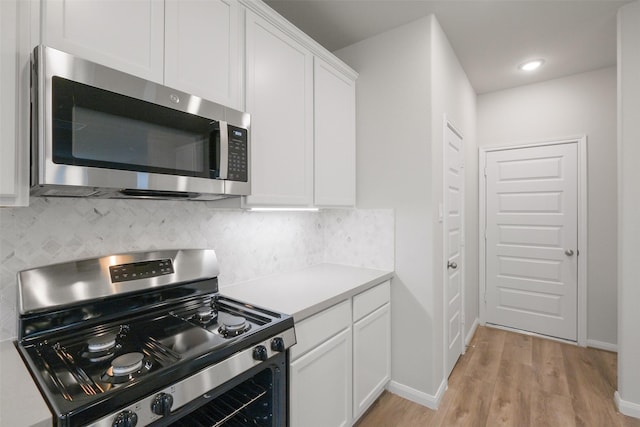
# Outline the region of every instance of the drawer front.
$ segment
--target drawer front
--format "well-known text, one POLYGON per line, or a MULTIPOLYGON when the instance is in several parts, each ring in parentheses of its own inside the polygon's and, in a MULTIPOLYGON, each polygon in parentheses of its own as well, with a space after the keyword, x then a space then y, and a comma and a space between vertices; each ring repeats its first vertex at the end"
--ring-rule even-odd
POLYGON ((347 300, 321 312, 309 318, 303 320, 295 325, 297 344, 291 347, 290 352, 290 357, 292 361, 325 341, 351 325, 351 312, 350 301, 347 300))
POLYGON ((357 321, 369 314, 390 301, 390 281, 385 282, 375 287, 355 296, 353 300, 353 322, 357 321))

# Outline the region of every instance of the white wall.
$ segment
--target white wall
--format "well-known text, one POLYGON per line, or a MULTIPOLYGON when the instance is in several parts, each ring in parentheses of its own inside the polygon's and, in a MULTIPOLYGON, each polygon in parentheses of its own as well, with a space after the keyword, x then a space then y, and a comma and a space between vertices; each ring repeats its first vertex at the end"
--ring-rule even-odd
POLYGON ((443 391, 443 302, 442 231, 437 216, 437 206, 442 200, 442 165, 443 113, 451 118, 469 141, 469 152, 475 152, 474 137, 475 95, 443 32, 433 16, 429 16, 340 50, 335 54, 360 73, 357 83, 357 207, 362 208, 394 208, 396 213, 396 273, 392 285, 392 389, 406 397, 432 407, 437 404, 438 393, 443 391))
POLYGON ((618 265, 619 289, 619 309, 618 324, 619 342, 618 365, 618 391, 616 395, 620 412, 640 418, 640 370, 638 366, 640 359, 640 311, 638 307, 640 300, 640 274, 638 269, 640 264, 640 77, 640 2, 636 1, 620 9, 618 19, 618 100, 619 115, 618 124, 619 212, 618 235, 619 261, 618 265))
POLYGON ((396 216, 395 273, 392 284, 392 380, 425 393, 433 393, 432 358, 433 326, 431 269, 432 263, 431 149, 430 82, 430 18, 424 18, 337 51, 336 55, 358 72, 356 105, 357 165, 357 208, 394 208, 396 216))
MULTIPOLYGON (((476 139, 476 95, 446 36, 437 20, 433 18, 432 33, 432 139, 433 143, 432 154, 433 195, 432 202, 434 207, 444 202, 443 164, 444 116, 462 134, 465 154, 465 190, 464 211, 465 229, 464 244, 465 314, 465 336, 469 333, 474 322, 478 317, 478 206, 477 174, 478 154, 476 139)), ((444 283, 444 274, 447 261, 443 255, 442 247, 434 251, 434 258, 433 283, 444 283)), ((436 242, 443 242, 443 225, 434 217, 434 238, 436 242)), ((443 301, 443 287, 436 286, 436 300, 443 301)))
POLYGON ((533 141, 542 141, 586 134, 588 141, 588 283, 587 334, 588 344, 598 347, 615 348, 617 341, 617 291, 616 184, 616 68, 612 67, 549 81, 486 94, 478 96, 478 146, 515 145, 533 141))

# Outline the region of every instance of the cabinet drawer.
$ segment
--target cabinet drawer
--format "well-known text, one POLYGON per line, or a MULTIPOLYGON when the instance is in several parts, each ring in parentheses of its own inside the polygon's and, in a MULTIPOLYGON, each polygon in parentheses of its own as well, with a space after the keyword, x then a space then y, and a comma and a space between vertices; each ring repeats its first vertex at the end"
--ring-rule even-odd
POLYGON ((359 320, 368 314, 390 301, 390 281, 385 282, 375 287, 355 296, 353 300, 353 320, 354 322, 359 320))
POLYGON ((290 348, 290 356, 292 361, 299 357, 341 331, 349 327, 351 323, 351 318, 350 301, 345 301, 302 321, 295 325, 297 344, 290 348))

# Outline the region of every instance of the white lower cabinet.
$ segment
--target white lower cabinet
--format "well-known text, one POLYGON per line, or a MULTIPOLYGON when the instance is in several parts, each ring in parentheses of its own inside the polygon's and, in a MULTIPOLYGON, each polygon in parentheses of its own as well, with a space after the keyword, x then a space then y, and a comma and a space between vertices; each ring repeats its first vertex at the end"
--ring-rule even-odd
POLYGON ((390 378, 390 303, 386 304, 353 325, 353 410, 355 419, 359 418, 380 395, 390 378))
POLYGON ((390 282, 387 281, 353 297, 353 409, 354 419, 358 419, 379 396, 390 379, 390 282))
POLYGON ((346 329, 300 358, 291 363, 290 369, 291 381, 290 411, 292 427, 342 427, 351 425, 351 329, 346 329))
POLYGON ((351 424, 352 376, 352 360, 351 303, 348 299, 296 324, 297 344, 290 349, 290 427, 332 427, 347 426, 351 424))
POLYGON ((361 416, 382 392, 390 378, 390 282, 387 281, 323 311, 296 324, 297 344, 290 349, 290 427, 327 427, 350 426, 361 416))

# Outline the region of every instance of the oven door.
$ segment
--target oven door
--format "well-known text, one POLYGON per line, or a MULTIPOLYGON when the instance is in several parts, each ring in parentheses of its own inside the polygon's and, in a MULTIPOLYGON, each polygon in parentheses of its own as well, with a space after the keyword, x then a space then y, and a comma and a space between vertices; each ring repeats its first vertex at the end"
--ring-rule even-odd
POLYGON ((264 427, 281 427, 287 425, 287 359, 284 353, 280 353, 220 386, 209 391, 173 413, 168 417, 163 418, 150 425, 157 427, 164 426, 179 427, 196 427, 200 426, 213 427, 257 426, 264 427))

